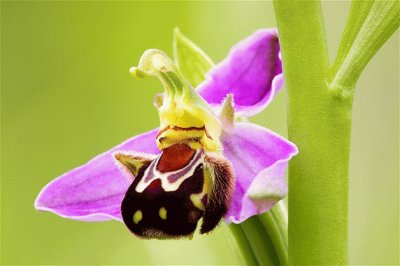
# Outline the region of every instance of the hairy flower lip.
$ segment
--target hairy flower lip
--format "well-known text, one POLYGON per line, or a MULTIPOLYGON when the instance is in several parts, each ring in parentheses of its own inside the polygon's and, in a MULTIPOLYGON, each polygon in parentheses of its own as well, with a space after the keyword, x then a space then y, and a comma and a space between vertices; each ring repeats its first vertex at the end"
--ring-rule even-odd
MULTIPOLYGON (((112 154, 119 151, 133 151, 151 154, 159 154, 155 141, 158 129, 155 129, 132 138, 106 152, 95 157, 87 163, 68 172, 53 180, 42 189, 35 202, 35 209, 42 211, 49 211, 66 218, 87 221, 103 221, 113 219, 121 221, 120 204, 130 183, 114 164, 112 154)), ((215 107, 221 106, 222 100, 229 94, 233 94, 238 116, 250 116, 263 110, 272 100, 282 85, 283 81, 281 71, 279 53, 279 45, 276 30, 264 29, 258 31, 244 40, 240 44, 233 47, 227 59, 217 65, 216 70, 210 72, 209 78, 215 79, 215 75, 246 77, 254 83, 238 83, 236 87, 230 87, 223 92, 219 91, 212 93, 215 88, 212 82, 203 82, 200 86, 200 92, 203 98, 211 103, 215 107), (267 57, 266 64, 261 64, 263 69, 269 73, 261 78, 252 72, 254 60, 245 64, 234 64, 236 68, 231 68, 227 62, 234 63, 237 58, 244 58, 248 52, 255 56, 267 57), (264 47, 263 51, 251 48, 264 47), (275 42, 271 47, 269 42, 275 42), (252 94, 259 95, 254 98, 252 94), (253 93, 248 93, 250 89, 253 93)), ((225 156, 233 163, 237 177, 241 182, 235 189, 234 201, 226 217, 227 222, 241 222, 249 217, 266 211, 269 206, 250 206, 247 213, 242 212, 243 207, 253 203, 246 193, 252 183, 267 169, 276 170, 277 177, 281 182, 282 190, 286 189, 286 184, 284 178, 285 163, 298 152, 297 147, 277 134, 251 123, 236 122, 234 126, 229 133, 221 133, 225 156), (263 147, 257 142, 253 142, 250 136, 243 137, 251 146, 242 145, 239 133, 244 124, 256 133, 265 134, 266 142, 271 147, 263 147), (243 158, 249 158, 254 165, 249 169, 235 153, 239 154, 237 150, 230 152, 228 142, 241 148, 248 154, 243 158), (259 153, 270 156, 270 160, 259 161, 259 153), (281 165, 282 169, 274 169, 276 165, 281 165)), ((267 205, 275 203, 268 199, 267 205)), ((265 194, 266 199, 271 194, 265 194)))

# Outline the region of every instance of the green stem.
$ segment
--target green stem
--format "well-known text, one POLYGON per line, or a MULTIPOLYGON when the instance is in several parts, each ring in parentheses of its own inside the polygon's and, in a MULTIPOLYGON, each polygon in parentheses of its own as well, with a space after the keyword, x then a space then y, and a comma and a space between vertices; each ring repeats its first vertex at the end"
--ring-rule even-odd
POLYGON ((281 200, 274 208, 262 215, 253 217, 247 220, 240 225, 232 224, 229 227, 235 238, 238 248, 241 252, 242 261, 248 265, 288 265, 288 255, 287 226, 287 217, 286 208, 281 200))
POLYGON ((249 242, 252 249, 257 260, 257 265, 281 265, 273 243, 268 233, 265 229, 258 216, 254 216, 244 222, 240 225, 244 232, 249 242))
POLYGON ((289 107, 288 112, 288 132, 290 140, 297 144, 300 152, 291 162, 289 168, 289 226, 288 230, 289 252, 289 263, 296 265, 342 265, 347 263, 348 178, 348 169, 351 121, 352 96, 346 97, 329 88, 329 76, 330 71, 324 26, 320 2, 316 1, 296 1, 274 0, 274 6, 281 42, 285 83, 288 90, 289 107))
POLYGON ((283 201, 281 201, 269 211, 264 214, 259 216, 259 218, 264 228, 267 232, 274 246, 279 259, 281 265, 288 265, 288 246, 287 223, 287 212, 285 207, 283 201))
POLYGON ((252 250, 250 243, 247 238, 245 233, 242 228, 241 225, 235 224, 231 224, 230 223, 229 228, 234 238, 237 245, 238 249, 240 252, 239 256, 241 259, 241 263, 247 265, 257 265, 258 263, 256 258, 252 250))

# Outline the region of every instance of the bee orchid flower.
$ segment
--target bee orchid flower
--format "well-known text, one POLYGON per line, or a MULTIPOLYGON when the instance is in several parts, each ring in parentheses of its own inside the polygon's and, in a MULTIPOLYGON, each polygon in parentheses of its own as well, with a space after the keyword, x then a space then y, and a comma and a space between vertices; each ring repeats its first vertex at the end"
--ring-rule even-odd
POLYGON ((35 202, 35 209, 42 211, 49 211, 66 218, 87 221, 100 221, 113 219, 124 222, 131 232, 142 238, 170 238, 191 237, 201 220, 200 233, 207 233, 213 230, 223 218, 228 222, 240 223, 250 217, 265 212, 287 195, 285 173, 288 162, 298 152, 295 145, 272 131, 249 122, 239 122, 237 118, 251 116, 260 112, 267 106, 282 86, 282 74, 278 36, 275 30, 262 29, 243 40, 232 48, 227 58, 211 69, 202 82, 194 89, 181 70, 164 52, 154 49, 148 50, 143 54, 137 67, 130 68, 133 76, 140 78, 155 76, 160 80, 164 88, 164 94, 156 97, 155 103, 160 119, 160 127, 132 138, 55 179, 42 189, 35 202))

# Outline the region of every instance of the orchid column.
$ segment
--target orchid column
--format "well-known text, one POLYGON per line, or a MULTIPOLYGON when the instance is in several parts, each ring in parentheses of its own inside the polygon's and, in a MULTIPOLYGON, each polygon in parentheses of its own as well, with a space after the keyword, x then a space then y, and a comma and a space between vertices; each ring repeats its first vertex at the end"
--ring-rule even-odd
POLYGON ((300 153, 291 163, 289 171, 289 263, 295 265, 342 265, 347 263, 348 177, 352 103, 356 81, 370 59, 399 26, 399 1, 353 1, 345 30, 342 38, 335 62, 332 67, 329 62, 322 12, 319 1, 292 1, 276 0, 274 4, 281 43, 284 75, 289 97, 288 122, 289 138, 298 145, 300 153))

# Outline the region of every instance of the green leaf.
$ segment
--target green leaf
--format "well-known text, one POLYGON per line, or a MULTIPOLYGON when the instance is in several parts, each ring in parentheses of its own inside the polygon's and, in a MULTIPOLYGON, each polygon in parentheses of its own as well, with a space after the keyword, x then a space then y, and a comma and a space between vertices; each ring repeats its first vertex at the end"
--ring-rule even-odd
POLYGON ((205 78, 206 73, 211 69, 214 64, 210 58, 206 54, 203 50, 202 50, 194 43, 180 32, 179 28, 175 28, 174 32, 173 49, 174 56, 174 60, 177 64, 181 70, 186 79, 190 82, 193 87, 197 87, 205 78))
POLYGON ((353 0, 349 16, 345 30, 343 34, 336 59, 333 68, 331 87, 346 90, 354 88, 356 82, 364 69, 370 60, 381 47, 396 30, 399 26, 400 22, 400 3, 397 1, 361 1, 353 0))
POLYGON ((345 59, 353 43, 357 36, 360 29, 365 21, 366 17, 367 17, 374 2, 374 0, 366 0, 364 1, 353 1, 351 4, 349 15, 343 34, 342 32, 342 37, 337 53, 333 67, 333 73, 337 73, 336 72, 345 59))

